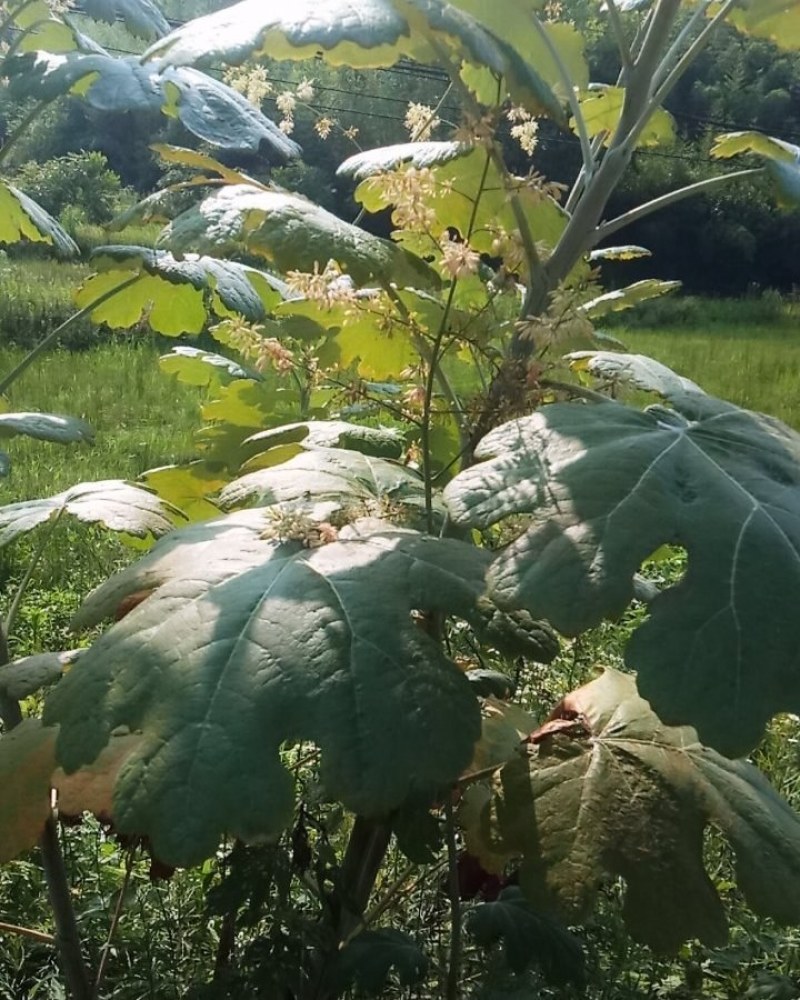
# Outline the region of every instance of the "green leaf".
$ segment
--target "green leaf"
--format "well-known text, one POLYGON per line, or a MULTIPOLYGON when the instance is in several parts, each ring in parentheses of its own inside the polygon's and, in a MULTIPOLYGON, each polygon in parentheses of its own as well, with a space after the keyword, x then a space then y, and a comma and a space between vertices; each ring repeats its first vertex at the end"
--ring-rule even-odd
POLYGON ((177 146, 164 143, 156 143, 149 146, 165 164, 174 164, 200 170, 212 174, 216 174, 224 180, 230 183, 247 183, 255 185, 259 183, 247 175, 226 166, 202 151, 177 146))
POLYGON ((360 285, 375 277, 406 284, 439 285, 438 276, 426 265, 390 241, 379 238, 343 221, 305 198, 284 192, 268 191, 248 185, 231 185, 214 192, 197 205, 178 216, 163 232, 161 242, 180 252, 192 249, 208 252, 228 253, 243 249, 273 262, 281 271, 298 270, 312 272, 315 265, 321 269, 333 258, 360 285))
POLYGON ((404 440, 402 433, 394 428, 365 426, 338 420, 319 420, 288 424, 256 433, 243 441, 243 449, 247 454, 258 455, 266 451, 289 444, 302 444, 303 449, 324 448, 339 448, 387 459, 398 459, 403 454, 404 440))
MULTIPOLYGON (((344 0, 328 0, 323 6, 310 0, 301 0, 290 9, 266 8, 256 0, 244 0, 224 10, 194 19, 150 47, 143 57, 179 66, 220 62, 237 65, 256 55, 280 60, 312 58, 321 55, 329 64, 369 68, 391 66, 405 57, 424 63, 440 63, 443 52, 459 70, 462 63, 487 70, 504 79, 516 102, 528 105, 530 110, 563 121, 562 107, 540 75, 508 42, 492 33, 470 15, 440 0, 363 0, 356 11, 344 0)), ((487 93, 480 86, 477 98, 496 104, 496 84, 487 93)))
MULTIPOLYGON (((779 47, 790 49, 800 49, 800 0, 744 0, 731 10, 727 19, 732 25, 745 34, 761 38, 767 38, 779 47)), ((712 4, 708 9, 708 16, 712 16, 718 10, 719 4, 712 4)))
POLYGON ((165 67, 159 70, 135 57, 117 58, 97 47, 88 52, 76 51, 53 53, 41 50, 9 56, 4 63, 4 73, 10 78, 9 91, 17 99, 32 98, 39 101, 50 101, 67 94, 79 97, 95 110, 115 114, 131 111, 164 113, 177 119, 197 137, 217 147, 258 152, 268 150, 271 156, 282 162, 299 157, 300 148, 243 96, 225 84, 197 70, 186 67, 165 67))
MULTIPOLYGON (((608 145, 613 137, 620 119, 625 95, 625 88, 603 84, 593 83, 579 98, 580 107, 588 133, 591 137, 602 136, 603 145, 608 145)), ((676 137, 673 117, 664 109, 659 107, 654 112, 639 135, 635 144, 639 147, 646 147, 673 144, 676 137)), ((577 134, 578 130, 575 118, 570 119, 570 128, 577 134)))
POLYGON ((12 244, 23 241, 46 243, 54 247, 58 254, 65 257, 77 255, 80 251, 77 245, 58 222, 33 200, 10 184, 0 181, 0 244, 12 244))
MULTIPOLYGON (((518 226, 505 181, 485 148, 463 144, 431 142, 388 147, 352 157, 339 167, 339 174, 361 179, 354 196, 367 211, 376 212, 392 206, 391 196, 384 193, 380 175, 392 169, 406 170, 427 159, 434 178, 436 193, 426 204, 434 214, 429 232, 437 239, 449 229, 456 229, 477 252, 497 254, 492 244, 501 230, 508 234, 518 231, 518 226), (412 152, 415 145, 423 147, 420 155, 412 152)), ((561 235, 568 217, 555 200, 526 184, 524 178, 511 178, 514 191, 535 240, 554 247, 561 235)))
POLYGON ((92 261, 99 272, 83 282, 76 296, 76 302, 81 309, 118 288, 120 293, 112 296, 91 311, 93 323, 104 323, 113 329, 130 328, 146 319, 153 330, 169 336, 201 332, 211 316, 222 317, 237 313, 253 323, 263 319, 267 310, 280 301, 283 283, 268 273, 236 262, 188 253, 179 260, 169 252, 142 247, 110 246, 98 248, 92 261))
POLYGON ((688 392, 704 392, 696 383, 677 374, 664 365, 648 357, 641 355, 607 351, 577 351, 564 356, 573 371, 585 372, 607 383, 624 385, 644 391, 656 393, 668 400, 674 396, 679 397, 688 392))
POLYGON ((262 506, 308 499, 333 501, 366 514, 379 514, 389 503, 412 508, 418 515, 425 507, 424 482, 418 473, 396 462, 344 449, 319 447, 302 452, 278 466, 265 468, 245 475, 228 484, 220 493, 219 501, 224 510, 246 505, 262 506))
POLYGON ((557 636, 547 622, 535 620, 527 611, 518 609, 507 612, 500 611, 490 600, 483 598, 479 605, 480 619, 475 628, 481 642, 495 649, 502 654, 512 657, 522 656, 537 662, 549 663, 560 653, 560 644, 557 636))
POLYGON ((163 500, 181 510, 190 521, 203 520, 220 515, 220 511, 217 505, 208 499, 209 495, 217 493, 228 480, 220 463, 197 461, 184 465, 171 465, 148 470, 140 478, 145 487, 154 491, 163 500))
POLYGON ((800 920, 800 904, 793 888, 800 887, 800 819, 750 763, 728 760, 698 742, 693 729, 665 727, 637 692, 634 678, 608 669, 600 678, 567 696, 544 726, 531 736, 525 752, 517 754, 498 772, 480 814, 471 816, 466 835, 470 851, 491 856, 502 848, 509 856, 521 857, 520 886, 533 904, 570 922, 585 923, 608 876, 623 876, 626 884, 623 915, 632 936, 661 952, 674 952, 682 942, 695 937, 712 946, 723 944, 727 933, 724 912, 714 884, 704 868, 703 848, 705 828, 713 826, 726 838, 734 852, 737 885, 754 911, 785 924, 800 920))
POLYGON ((466 928, 480 946, 489 947, 501 940, 506 961, 512 972, 520 973, 534 964, 540 965, 548 982, 561 985, 572 983, 580 987, 585 981, 584 958, 581 942, 563 927, 531 905, 517 886, 510 886, 502 890, 497 900, 480 904, 468 914, 466 928))
POLYGON ((94 430, 84 421, 75 417, 33 412, 0 413, 0 438, 12 437, 19 434, 41 440, 63 444, 79 442, 91 444, 94 440, 94 430))
POLYGON ((752 152, 766 159, 766 168, 773 185, 776 202, 779 207, 790 210, 797 208, 800 203, 800 147, 785 141, 753 131, 745 131, 722 134, 716 137, 715 143, 711 150, 711 155, 720 158, 727 158, 741 153, 752 152))
POLYGON ((579 310, 585 315, 594 320, 612 312, 623 311, 651 298, 657 297, 681 287, 681 281, 670 281, 658 279, 644 279, 623 288, 603 294, 581 305, 579 310))
POLYGON ((234 379, 250 379, 261 382, 262 376, 257 372, 245 369, 235 361, 216 353, 185 345, 180 345, 173 348, 171 352, 159 358, 159 366, 164 372, 175 376, 179 382, 200 387, 225 384, 234 379))
POLYGON ((38 719, 26 719, 12 730, 0 736, 0 863, 5 863, 34 846, 43 831, 45 823, 51 811, 50 800, 51 777, 55 767, 55 729, 43 727, 38 719))
POLYGON ((552 403, 534 415, 496 428, 480 443, 475 456, 490 460, 461 473, 444 491, 452 518, 465 526, 484 527, 512 514, 531 515, 529 528, 497 557, 490 578, 491 597, 502 607, 523 607, 571 636, 623 612, 632 598, 634 573, 664 543, 683 546, 689 555, 687 575, 649 604, 649 617, 636 629, 626 651, 626 661, 639 672, 639 689, 665 721, 694 724, 703 741, 732 756, 746 753, 758 742, 768 718, 780 711, 800 712, 800 624, 792 608, 800 577, 800 435, 772 419, 697 393, 672 394, 673 409, 653 405, 643 412, 612 402, 591 406, 552 403))
POLYGON ((396 971, 397 979, 401 986, 410 986, 424 979, 428 969, 428 960, 416 942, 408 934, 393 928, 382 928, 378 930, 364 930, 348 942, 338 956, 336 968, 337 984, 341 990, 352 985, 368 994, 381 995, 390 982, 392 970, 396 971))
POLYGON ((68 773, 94 760, 120 726, 143 737, 116 780, 113 819, 120 832, 147 834, 159 859, 184 866, 212 855, 223 833, 248 840, 276 834, 292 819, 292 778, 281 762, 280 748, 288 742, 312 740, 322 751, 321 777, 327 792, 359 815, 384 816, 412 794, 433 795, 453 780, 468 762, 479 731, 479 712, 467 680, 431 637, 411 620, 412 609, 469 616, 482 586, 488 557, 471 545, 390 528, 311 549, 263 538, 270 519, 258 509, 177 530, 91 595, 75 624, 84 625, 110 614, 130 595, 154 591, 95 643, 46 699, 46 724, 59 722, 58 760, 68 773))
POLYGON ((133 34, 149 40, 169 34, 169 24, 158 7, 150 0, 83 0, 83 10, 92 18, 113 24, 121 20, 133 34))
POLYGON ((141 538, 157 537, 172 530, 176 522, 185 520, 182 513, 147 490, 119 479, 78 484, 61 493, 45 498, 22 501, 0 507, 0 547, 9 544, 19 536, 48 521, 68 515, 82 522, 100 524, 108 529, 141 538))
POLYGON ((22 701, 42 688, 57 681, 62 675, 65 669, 73 664, 82 652, 81 648, 67 651, 54 653, 44 653, 27 656, 0 666, 0 689, 4 695, 16 701, 22 701))

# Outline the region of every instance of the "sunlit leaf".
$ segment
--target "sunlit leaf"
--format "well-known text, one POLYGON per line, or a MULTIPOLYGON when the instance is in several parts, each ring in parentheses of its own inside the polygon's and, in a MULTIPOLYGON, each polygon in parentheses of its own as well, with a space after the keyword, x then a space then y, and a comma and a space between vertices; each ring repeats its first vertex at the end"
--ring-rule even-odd
POLYGON ((190 521, 203 520, 220 515, 219 507, 207 498, 219 491, 229 479, 218 463, 196 461, 185 465, 177 465, 165 466, 149 470, 139 478, 146 487, 154 491, 163 500, 181 510, 190 521))
POLYGON ((585 923, 593 908, 598 891, 609 876, 623 876, 626 886, 623 915, 632 936, 662 952, 674 951, 692 936, 710 945, 722 945, 726 936, 725 914, 714 883, 704 869, 704 831, 711 825, 724 835, 734 851, 737 883, 751 908, 784 924, 800 920, 795 886, 800 887, 800 818, 773 790, 755 767, 743 761, 731 761, 699 743, 693 729, 665 727, 637 692, 634 678, 608 669, 603 676, 567 696, 544 726, 500 769, 479 811, 466 813, 468 848, 490 862, 501 848, 511 857, 521 857, 520 886, 533 904, 570 922, 585 923))
POLYGON ((280 302, 282 283, 267 273, 237 262, 189 253, 179 259, 167 251, 131 246, 99 247, 92 261, 98 272, 83 283, 75 296, 78 307, 85 308, 101 297, 119 289, 119 294, 113 295, 91 310, 92 321, 115 329, 132 327, 146 319, 152 330, 171 336, 202 331, 210 317, 226 317, 237 313, 253 323, 263 319, 268 309, 280 302))
POLYGON ((5 438, 22 435, 45 441, 63 444, 76 442, 89 443, 94 442, 94 431, 88 423, 76 417, 34 412, 11 412, 0 414, 0 438, 5 438))
POLYGON ((732 756, 748 752, 758 741, 769 718, 780 711, 800 712, 798 657, 800 626, 793 604, 800 579, 800 436, 779 422, 698 393, 670 392, 671 410, 658 404, 641 411, 612 402, 593 405, 552 404, 531 416, 501 426, 485 437, 475 453, 483 462, 460 474, 445 490, 452 518, 465 526, 484 527, 513 514, 530 516, 529 528, 498 555, 491 573, 491 594, 500 607, 524 607, 570 636, 621 614, 632 599, 634 576, 643 562, 664 543, 683 546, 688 552, 688 572, 649 603, 649 614, 627 643, 626 660, 637 669, 640 689, 665 721, 694 724, 703 741, 732 756))
POLYGON ((178 345, 169 353, 160 357, 159 366, 165 373, 173 375, 182 383, 201 387, 224 384, 234 379, 249 379, 260 381, 262 377, 259 373, 244 368, 236 362, 224 356, 187 345, 178 345))
POLYGON ((646 356, 608 351, 583 351, 571 353, 565 357, 574 371, 585 371, 597 378, 613 384, 622 384, 644 391, 656 393, 667 399, 688 392, 703 392, 696 383, 677 374, 664 365, 646 356))
POLYGON ((100 524, 108 529, 141 538, 157 537, 171 531, 176 523, 185 520, 181 513, 148 490, 120 480, 109 480, 79 484, 51 497, 23 501, 0 507, 0 547, 7 544, 41 524, 65 516, 71 516, 82 522, 100 524))
POLYGON ((657 297, 681 287, 681 281, 670 281, 650 278, 642 280, 620 289, 600 295, 580 306, 580 311, 592 319, 597 319, 611 312, 623 311, 651 298, 657 297))
POLYGON ((751 152, 765 158, 767 172, 771 179, 777 204, 781 207, 789 210, 797 208, 800 204, 800 147, 783 140, 752 131, 744 131, 723 134, 716 137, 715 143, 711 150, 711 155, 720 158, 726 158, 742 153, 751 152))
POLYGON ((404 445, 403 435, 398 429, 360 425, 338 420, 300 422, 284 425, 252 435, 243 442, 243 450, 253 455, 288 444, 299 443, 305 448, 341 448, 377 457, 392 459, 400 458, 404 445))
MULTIPOLYGON (((800 2, 796 0, 743 0, 730 11, 727 20, 740 31, 748 35, 768 39, 778 46, 787 49, 800 49, 800 2)), ((708 10, 709 17, 719 9, 719 3, 711 4, 708 10)))
POLYGON ((471 545, 390 528, 311 549, 263 537, 269 522, 263 511, 249 511, 175 531, 137 564, 121 572, 90 598, 88 620, 113 611, 131 593, 154 591, 103 635, 48 696, 44 719, 59 724, 58 760, 67 773, 95 760, 120 726, 143 736, 116 779, 112 804, 117 829, 149 835, 157 857, 170 864, 194 864, 213 853, 223 833, 248 840, 278 833, 293 815, 292 777, 281 762, 279 750, 286 741, 311 740, 322 750, 321 778, 328 793, 365 816, 383 816, 413 793, 432 794, 452 781, 468 762, 479 731, 479 709, 465 677, 410 615, 413 609, 469 616, 481 590, 488 556, 471 545))
POLYGON ((589 259, 591 262, 602 261, 625 261, 643 258, 652 256, 651 251, 643 247, 632 245, 619 246, 600 248, 589 253, 589 259))
POLYGON ((438 277, 421 261, 408 254, 389 240, 384 240, 342 220, 306 199, 286 192, 268 191, 247 185, 231 185, 214 192, 197 205, 178 216, 164 231, 160 242, 180 252, 192 249, 220 253, 246 250, 272 261, 281 271, 298 270, 312 272, 316 265, 321 271, 332 258, 360 285, 377 276, 402 283, 427 285, 438 284, 438 277))
POLYGON ((6 182, 0 181, 0 244, 12 244, 22 241, 29 241, 49 244, 62 256, 72 256, 80 253, 77 245, 58 222, 34 201, 21 191, 6 182))
POLYGON ((0 666, 0 689, 7 696, 16 701, 22 701, 42 688, 58 680, 62 675, 65 669, 77 660, 83 650, 77 649, 61 652, 33 654, 0 666))
MULTIPOLYGON (((592 84, 590 89, 581 94, 579 101, 581 110, 589 137, 602 136, 603 144, 608 145, 614 135, 621 115, 626 88, 600 84, 592 84)), ((675 128, 672 116, 662 108, 656 108, 637 140, 637 146, 669 145, 675 141, 675 128)), ((578 131, 574 117, 570 122, 570 126, 574 132, 578 131)))

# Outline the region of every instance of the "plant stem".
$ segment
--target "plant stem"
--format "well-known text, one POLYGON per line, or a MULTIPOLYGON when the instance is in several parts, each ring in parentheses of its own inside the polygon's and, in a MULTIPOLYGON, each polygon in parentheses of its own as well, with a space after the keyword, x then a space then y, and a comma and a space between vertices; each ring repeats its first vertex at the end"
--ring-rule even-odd
POLYGON ((633 65, 633 60, 630 48, 627 42, 619 12, 617 8, 615 0, 606 0, 606 9, 607 9, 620 56, 623 73, 629 72, 633 65))
POLYGON ((690 196, 697 194, 723 183, 747 176, 752 176, 764 173, 764 168, 749 168, 708 178, 669 192, 657 198, 651 200, 597 227, 589 243, 590 248, 595 246, 613 233, 652 213, 690 196))
POLYGON ((56 940, 52 935, 38 930, 4 922, 0 922, 0 933, 9 933, 29 938, 40 943, 49 944, 55 944, 56 940))
POLYGON ((63 506, 49 523, 48 527, 41 532, 39 542, 29 561, 22 579, 16 590, 4 622, 1 626, 4 630, 7 639, 13 629, 20 605, 38 563, 64 511, 63 506))
POLYGON ((0 394, 4 393, 16 379, 20 377, 42 352, 52 345, 65 330, 92 312, 96 308, 126 289, 140 279, 140 275, 137 274, 126 280, 116 287, 106 292, 71 316, 56 328, 46 335, 20 362, 10 373, 0 380, 0 394))
POLYGON ((93 993, 95 1000, 99 1000, 101 987, 104 979, 112 942, 121 918, 125 897, 132 873, 134 861, 134 849, 132 848, 127 854, 124 879, 119 891, 114 911, 106 940, 101 951, 101 956, 94 982, 93 993))
POLYGON ((450 946, 445 995, 446 1000, 457 1000, 460 975, 462 945, 461 926, 461 905, 458 872, 458 860, 452 799, 448 796, 445 802, 445 823, 448 863, 448 892, 450 905, 451 923, 450 946))

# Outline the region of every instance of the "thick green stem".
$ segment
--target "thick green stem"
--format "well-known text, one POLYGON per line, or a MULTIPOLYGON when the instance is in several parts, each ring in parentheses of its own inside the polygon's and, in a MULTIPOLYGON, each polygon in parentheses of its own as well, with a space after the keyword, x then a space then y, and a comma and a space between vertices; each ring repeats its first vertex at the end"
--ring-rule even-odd
POLYGON ((56 328, 46 335, 20 362, 10 373, 0 380, 0 394, 4 393, 27 369, 36 360, 40 354, 57 341, 60 335, 72 325, 91 313, 96 308, 123 291, 140 279, 138 274, 105 293, 71 316, 56 328))

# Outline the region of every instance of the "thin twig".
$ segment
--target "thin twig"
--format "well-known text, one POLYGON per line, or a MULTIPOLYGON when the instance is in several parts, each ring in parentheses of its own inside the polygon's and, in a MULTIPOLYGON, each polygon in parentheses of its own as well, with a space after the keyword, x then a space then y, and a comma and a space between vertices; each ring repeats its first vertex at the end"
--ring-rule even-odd
POLYGON ((94 998, 98 1000, 104 979, 113 939, 118 927, 124 904, 125 897, 133 870, 135 851, 133 847, 127 854, 124 878, 119 891, 114 911, 106 940, 101 950, 100 960, 95 978, 93 990, 94 998))
POLYGON ((461 905, 458 869, 458 860, 452 799, 449 795, 445 801, 445 823, 448 863, 448 892, 450 905, 451 923, 450 945, 445 996, 446 1000, 458 1000, 462 944, 461 925, 461 905))
POLYGON ((53 935, 30 928, 0 921, 0 933, 7 933, 27 937, 37 942, 51 945, 55 945, 56 940, 53 935))

